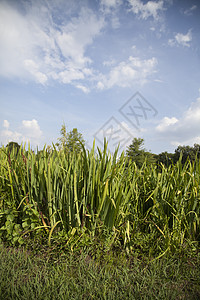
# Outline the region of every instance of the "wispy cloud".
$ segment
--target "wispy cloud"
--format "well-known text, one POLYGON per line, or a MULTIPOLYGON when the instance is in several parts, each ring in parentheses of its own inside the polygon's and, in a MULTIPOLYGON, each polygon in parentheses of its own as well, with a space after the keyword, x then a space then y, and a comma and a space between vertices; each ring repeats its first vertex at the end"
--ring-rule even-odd
POLYGON ((107 22, 111 24, 112 28, 116 29, 120 27, 120 24, 117 12, 118 12, 119 8, 123 2, 122 0, 101 0, 100 3, 100 9, 105 16, 107 15, 107 22))
MULTIPOLYGON (((86 55, 86 51, 89 45, 91 45, 95 37, 99 35, 104 25, 104 17, 99 17, 89 8, 83 7, 79 10, 79 14, 76 17, 70 18, 66 15, 60 23, 60 20, 55 21, 53 18, 54 11, 52 6, 39 3, 39 9, 33 1, 31 6, 26 5, 26 11, 22 13, 7 3, 1 1, 0 6, 0 18, 3 25, 0 32, 1 45, 0 54, 0 75, 9 78, 17 77, 24 80, 34 80, 42 84, 46 84, 53 79, 64 83, 68 83, 89 77, 93 73, 87 71, 90 67, 92 60, 86 55)), ((62 14, 66 14, 63 10, 62 14)))
POLYGON ((102 9, 106 12, 108 13, 109 12, 113 9, 115 9, 119 7, 122 3, 122 0, 100 0, 101 9, 102 9))
POLYGON ((112 59, 104 61, 103 60, 103 65, 107 67, 108 67, 112 66, 116 64, 116 60, 112 59))
POLYGON ((193 12, 197 9, 197 5, 193 5, 188 9, 184 10, 183 13, 184 14, 188 16, 194 15, 193 14, 193 12))
POLYGON ((180 46, 190 47, 190 44, 192 40, 192 35, 191 28, 186 34, 178 33, 177 33, 173 39, 169 39, 168 42, 169 45, 171 46, 182 45, 180 46))
POLYGON ((80 89, 81 90, 85 93, 86 93, 86 94, 90 92, 90 89, 87 87, 79 84, 75 86, 77 87, 76 88, 80 89))
MULTIPOLYGON (((99 70, 94 67, 92 59, 89 54, 89 47, 93 45, 95 38, 99 36, 108 24, 109 15, 115 21, 117 26, 117 13, 112 13, 117 11, 122 4, 122 0, 102 0, 99 5, 103 9, 98 16, 91 8, 82 5, 77 14, 77 6, 75 10, 77 15, 68 12, 68 9, 59 12, 59 18, 55 16, 54 11, 58 11, 58 6, 52 1, 47 2, 33 1, 28 2, 24 9, 23 13, 19 10, 5 2, 0 2, 0 17, 1 21, 4 25, 0 32, 1 47, 0 50, 0 76, 10 78, 18 78, 24 81, 34 81, 42 85, 46 85, 50 84, 54 81, 65 84, 70 84, 87 94, 95 85, 100 89, 107 89, 116 86, 129 87, 134 83, 144 84, 155 71, 157 61, 155 57, 145 60, 138 57, 129 57, 128 61, 105 61, 101 63, 110 69, 109 74, 102 74, 99 70)), ((148 1, 145 5, 139 0, 129 0, 133 11, 145 19, 151 16, 157 20, 160 11, 164 10, 163 1, 148 1)))
POLYGON ((159 14, 166 9, 164 7, 164 2, 163 0, 155 1, 148 1, 148 2, 144 4, 141 0, 129 0, 129 4, 130 4, 131 8, 130 10, 135 14, 139 16, 139 18, 141 18, 145 20, 150 17, 153 17, 154 20, 158 20, 159 18, 159 14))

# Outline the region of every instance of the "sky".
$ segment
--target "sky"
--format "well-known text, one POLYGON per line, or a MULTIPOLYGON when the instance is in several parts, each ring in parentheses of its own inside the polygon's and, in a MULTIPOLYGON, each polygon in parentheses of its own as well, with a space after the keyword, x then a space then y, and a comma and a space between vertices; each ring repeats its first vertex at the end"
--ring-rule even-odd
POLYGON ((126 150, 135 137, 143 138, 145 148, 153 153, 172 152, 180 145, 189 145, 200 144, 200 1, 195 0, 40 0, 0 0, 0 145, 5 145, 12 140, 20 144, 29 142, 34 150, 56 142, 60 135, 61 126, 65 124, 68 132, 76 127, 86 141, 86 147, 90 149, 95 138, 96 146, 102 148, 105 137, 111 153, 120 142, 120 151, 126 150))

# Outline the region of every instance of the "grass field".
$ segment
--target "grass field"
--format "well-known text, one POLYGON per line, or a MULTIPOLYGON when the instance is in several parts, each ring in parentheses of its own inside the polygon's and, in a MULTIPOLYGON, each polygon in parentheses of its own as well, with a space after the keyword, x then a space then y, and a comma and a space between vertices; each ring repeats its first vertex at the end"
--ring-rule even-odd
POLYGON ((199 257, 200 225, 200 161, 181 163, 181 159, 174 165, 168 167, 144 164, 140 169, 133 162, 129 162, 123 154, 118 158, 117 150, 113 155, 108 154, 106 142, 104 148, 95 154, 94 147, 89 153, 84 147, 81 153, 59 151, 55 149, 51 154, 45 149, 39 153, 35 153, 22 147, 19 151, 14 150, 10 153, 4 146, 0 150, 0 236, 1 246, 0 293, 3 299, 200 299, 199 257))
POLYGON ((63 255, 58 259, 52 257, 49 259, 48 253, 45 253, 34 255, 29 252, 16 249, 8 249, 1 247, 0 268, 0 289, 1 299, 65 299, 171 299, 188 299, 197 300, 200 296, 200 257, 181 257, 173 256, 166 258, 162 258, 151 263, 141 260, 134 256, 127 257, 123 252, 117 257, 111 253, 106 254, 100 259, 93 259, 88 252, 63 255))

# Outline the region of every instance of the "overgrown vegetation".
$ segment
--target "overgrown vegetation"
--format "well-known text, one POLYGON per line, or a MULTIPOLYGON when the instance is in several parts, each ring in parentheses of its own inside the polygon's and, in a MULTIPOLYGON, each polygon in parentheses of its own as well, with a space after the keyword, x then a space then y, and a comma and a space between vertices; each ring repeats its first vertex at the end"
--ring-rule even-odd
POLYGON ((13 244, 23 244, 25 235, 32 236, 43 230, 49 236, 49 245, 56 236, 69 239, 69 235, 75 235, 79 232, 93 236, 106 231, 113 234, 112 243, 125 248, 129 251, 133 250, 140 234, 144 237, 158 241, 154 246, 153 252, 175 251, 182 248, 186 241, 197 248, 199 240, 199 202, 200 188, 199 184, 200 164, 197 160, 194 164, 189 161, 182 165, 181 158, 175 165, 171 165, 167 168, 163 164, 161 170, 154 165, 149 165, 144 162, 140 169, 135 163, 127 160, 123 153, 117 160, 117 149, 112 157, 107 151, 106 142, 102 152, 99 148, 97 156, 93 150, 87 153, 83 145, 83 152, 68 152, 54 150, 50 155, 45 148, 39 156, 30 150, 26 152, 22 147, 18 150, 9 151, 2 148, 0 152, 1 170, 0 184, 1 192, 0 238, 13 244))
MULTIPOLYGON (((13 286, 6 290, 4 279, 0 284, 5 299, 25 299, 26 296, 44 300, 44 294, 40 286, 39 275, 43 284, 48 281, 49 291, 45 299, 53 299, 52 294, 51 280, 55 280, 56 289, 62 291, 59 299, 71 299, 63 291, 58 278, 64 278, 66 270, 62 259, 79 263, 69 267, 69 273, 72 279, 66 291, 75 295, 75 291, 86 298, 101 297, 105 299, 124 298, 148 298, 148 292, 153 293, 149 296, 155 299, 162 299, 167 295, 172 299, 178 297, 179 291, 185 280, 177 277, 175 281, 167 278, 173 275, 168 270, 161 277, 164 281, 160 291, 156 282, 150 291, 150 276, 158 276, 162 268, 170 269, 169 264, 175 270, 180 263, 181 276, 183 276, 183 264, 189 269, 188 260, 193 267, 187 282, 192 282, 193 275, 200 276, 195 266, 199 266, 200 218, 200 161, 196 155, 194 162, 189 159, 183 162, 181 154, 177 163, 171 163, 167 166, 147 161, 147 157, 137 165, 133 159, 123 153, 118 157, 117 149, 113 155, 108 153, 106 141, 103 150, 94 151, 95 144, 90 152, 85 149, 84 145, 81 140, 76 151, 66 151, 66 147, 48 149, 35 153, 30 149, 26 152, 25 147, 1 147, 0 152, 0 239, 3 248, 2 265, 6 252, 5 247, 13 247, 26 250, 25 252, 40 258, 43 262, 47 260, 49 264, 43 268, 48 272, 44 274, 36 269, 33 273, 32 266, 36 267, 38 262, 34 262, 35 258, 31 258, 27 277, 21 274, 23 282, 22 288, 18 288, 18 281, 12 273, 13 286), (89 293, 89 285, 95 285, 96 279, 98 283, 95 292, 89 293), (76 271, 85 278, 79 278, 80 286, 73 275, 76 271), (156 263, 159 267, 157 273, 152 273, 156 263), (174 289, 167 292, 173 284, 177 285, 174 289), (141 275, 148 279, 144 283, 141 275), (52 267, 56 263, 58 269, 52 267), (39 289, 36 294, 37 284, 39 289), (174 262, 170 260, 173 256, 174 262)), ((18 253, 23 264, 29 264, 23 256, 24 252, 11 250, 8 255, 8 262, 12 261, 12 253, 18 253)), ((194 288, 193 299, 199 295, 199 285, 197 280, 194 288)), ((180 299, 189 299, 189 290, 187 288, 180 299)), ((0 272, 5 272, 3 267, 0 272)))

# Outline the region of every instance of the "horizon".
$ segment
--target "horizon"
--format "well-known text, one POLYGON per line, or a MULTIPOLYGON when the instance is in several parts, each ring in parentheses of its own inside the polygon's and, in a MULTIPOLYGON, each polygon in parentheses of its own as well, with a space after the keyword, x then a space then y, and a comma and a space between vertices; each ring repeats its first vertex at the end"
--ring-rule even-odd
POLYGON ((108 139, 111 152, 120 141, 120 151, 127 149, 134 137, 144 138, 144 146, 146 150, 156 154, 167 151, 172 154, 178 146, 200 144, 200 3, 196 0, 187 1, 159 0, 146 1, 142 0, 101 0, 97 1, 63 0, 56 1, 10 0, 6 1, 0 0, 0 43, 0 85, 1 89, 0 102, 1 106, 0 117, 0 144, 5 145, 12 141, 21 144, 29 141, 33 149, 38 146, 41 150, 45 145, 55 144, 60 135, 61 126, 64 122, 68 133, 75 127, 82 134, 88 148, 92 147, 93 139, 101 149, 104 137, 108 139))

